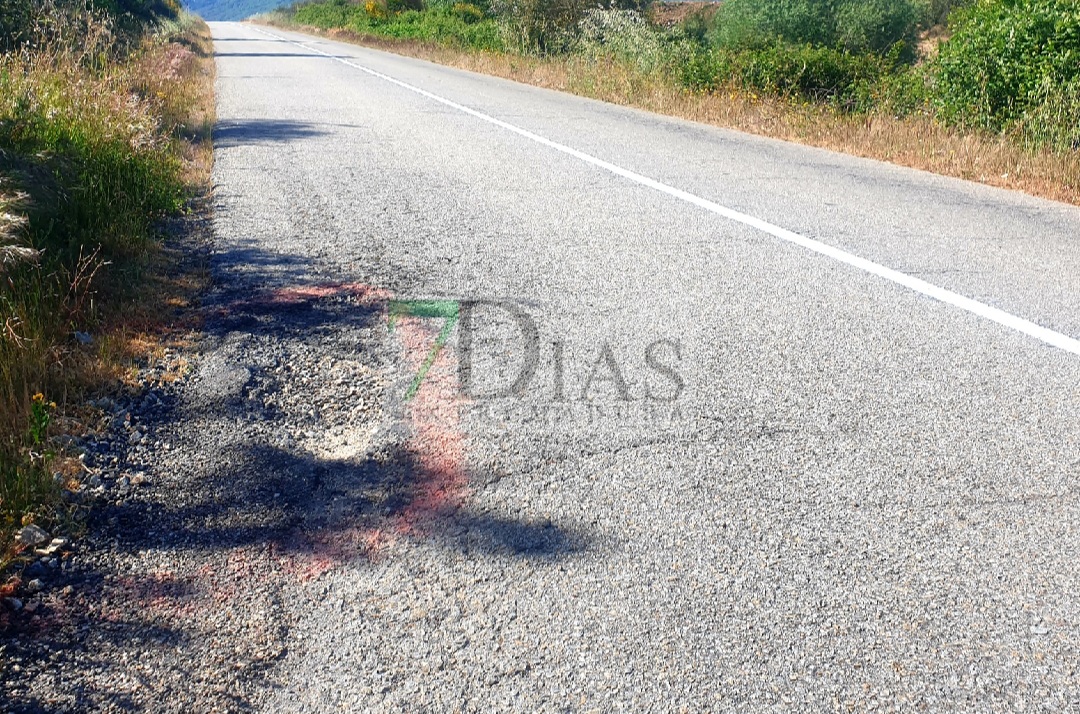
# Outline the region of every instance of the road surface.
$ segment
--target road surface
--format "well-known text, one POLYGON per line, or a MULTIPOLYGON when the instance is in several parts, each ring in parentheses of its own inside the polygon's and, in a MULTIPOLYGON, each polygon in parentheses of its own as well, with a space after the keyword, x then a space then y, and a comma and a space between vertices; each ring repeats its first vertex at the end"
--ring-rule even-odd
POLYGON ((281 30, 221 22, 212 25, 218 62, 213 251, 218 290, 207 300, 207 345, 170 411, 148 419, 151 446, 144 465, 167 500, 128 509, 102 527, 127 551, 103 582, 116 603, 107 621, 161 634, 103 640, 101 672, 130 661, 133 680, 79 690, 66 699, 121 709, 131 701, 164 710, 387 711, 1059 711, 1080 707, 1080 501, 1080 210, 970 183, 654 115, 281 30))
MULTIPOLYGON (((406 500, 361 527, 374 545, 319 575, 314 606, 290 630, 283 687, 265 702, 268 710, 536 711, 997 710, 1079 707, 1080 581, 1074 559, 1080 543, 1080 210, 1000 190, 658 116, 289 32, 235 24, 213 26, 218 57, 217 230, 222 252, 242 251, 234 272, 258 288, 361 285, 379 317, 355 349, 400 349, 382 397, 415 482, 406 500), (407 388, 456 305, 459 318, 414 399, 407 388), (381 333, 382 309, 399 312, 412 328, 381 333), (245 268, 244 251, 275 257, 245 268)), ((360 465, 391 436, 376 436, 326 457, 360 465)))

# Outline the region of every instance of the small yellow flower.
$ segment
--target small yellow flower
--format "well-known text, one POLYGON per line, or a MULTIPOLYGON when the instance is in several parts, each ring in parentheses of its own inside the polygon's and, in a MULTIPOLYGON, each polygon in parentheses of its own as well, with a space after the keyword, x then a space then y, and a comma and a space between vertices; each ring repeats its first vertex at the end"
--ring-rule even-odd
POLYGON ((39 392, 34 395, 32 399, 34 403, 39 403, 39 404, 44 402, 44 396, 43 394, 39 392))

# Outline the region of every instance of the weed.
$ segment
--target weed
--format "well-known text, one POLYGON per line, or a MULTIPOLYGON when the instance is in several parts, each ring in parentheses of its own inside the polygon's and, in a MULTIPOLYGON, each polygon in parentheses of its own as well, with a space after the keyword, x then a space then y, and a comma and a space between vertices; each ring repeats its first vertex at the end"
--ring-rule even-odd
POLYGON ((44 444, 48 431, 52 411, 56 409, 56 402, 46 402, 43 394, 38 393, 31 399, 31 408, 29 428, 29 435, 30 443, 34 446, 40 446, 44 444))
POLYGON ((20 17, 5 16, 0 23, 0 63, 0 567, 11 556, 10 533, 29 512, 46 519, 65 511, 54 469, 62 459, 49 442, 55 418, 70 410, 108 368, 100 362, 109 340, 83 344, 75 336, 100 330, 126 306, 141 300, 150 286, 159 250, 158 220, 177 211, 185 203, 184 154, 190 129, 186 124, 195 91, 187 78, 193 51, 167 39, 192 27, 193 20, 172 15, 171 0, 115 0, 107 4, 68 0, 31 0, 20 17), (54 394, 59 406, 42 394, 54 394))

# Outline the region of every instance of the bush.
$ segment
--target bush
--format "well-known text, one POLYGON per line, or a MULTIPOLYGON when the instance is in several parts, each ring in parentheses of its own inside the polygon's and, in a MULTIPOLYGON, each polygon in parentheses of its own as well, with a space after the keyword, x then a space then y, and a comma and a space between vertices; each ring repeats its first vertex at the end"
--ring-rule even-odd
POLYGON ((708 12, 704 9, 700 9, 689 14, 682 22, 677 30, 682 36, 698 45, 704 46, 708 44, 710 34, 714 25, 714 13, 708 12))
POLYGON ((481 7, 471 3, 439 4, 424 10, 406 9, 406 0, 391 0, 386 4, 373 0, 368 0, 364 6, 344 3, 340 0, 299 5, 294 12, 294 20, 299 23, 324 28, 345 28, 361 34, 434 42, 494 52, 503 48, 503 41, 499 28, 493 20, 488 18, 481 7))
POLYGON ((374 22, 385 20, 390 16, 387 7, 383 3, 376 0, 367 0, 364 4, 364 11, 369 19, 374 22))
POLYGON ((795 44, 830 45, 835 35, 830 1, 826 0, 727 0, 721 6, 714 19, 714 29, 710 38, 713 43, 721 47, 732 49, 755 49, 775 44, 778 39, 795 44))
POLYGON ((871 52, 884 55, 900 42, 904 59, 913 60, 916 29, 919 21, 919 11, 913 3, 895 0, 850 0, 839 5, 835 12, 835 43, 853 52, 871 52))
POLYGON ((586 12, 577 29, 576 38, 571 48, 574 52, 595 59, 612 59, 635 66, 640 71, 647 73, 656 71, 674 59, 674 49, 671 40, 652 27, 638 12, 632 10, 604 9, 593 9, 586 12))
POLYGON ((478 23, 485 19, 486 15, 482 9, 476 5, 469 3, 463 3, 459 2, 454 4, 451 9, 453 15, 467 24, 473 24, 478 23))
POLYGON ((717 46, 732 49, 757 49, 773 45, 778 41, 799 45, 811 45, 815 47, 833 47, 851 52, 870 52, 885 54, 899 42, 913 48, 920 12, 915 0, 760 0, 726 0, 717 13, 710 39, 717 46))
POLYGON ((921 25, 928 28, 937 25, 945 23, 948 19, 951 13, 958 8, 965 7, 971 4, 973 0, 929 0, 925 5, 921 25))
POLYGON ((762 92, 829 102, 846 109, 861 109, 859 98, 869 95, 867 87, 877 83, 889 69, 889 62, 871 55, 857 55, 836 49, 806 45, 799 46, 777 43, 771 46, 750 50, 733 50, 718 48, 699 53, 683 64, 679 77, 684 85, 697 91, 712 91, 724 86, 734 85, 762 92))
POLYGON ((867 86, 870 95, 863 101, 864 107, 878 109, 899 118, 916 114, 931 114, 930 93, 926 72, 920 67, 902 67, 895 71, 883 74, 876 83, 867 86))
POLYGON ((611 0, 605 3, 594 0, 491 0, 491 11, 503 28, 507 46, 522 52, 547 54, 566 51, 575 44, 578 27, 590 10, 605 8, 613 11, 626 10, 641 14, 652 0, 611 0))
POLYGON ((1017 122, 1016 131, 1021 137, 1035 146, 1045 146, 1061 152, 1080 149, 1080 80, 1074 79, 1064 85, 1058 85, 1047 78, 1037 91, 1034 99, 1017 122))
POLYGON ((565 49, 567 39, 578 24, 591 4, 590 0, 492 0, 492 10, 501 23, 506 41, 509 46, 527 53, 539 52, 544 53, 565 49))
POLYGON ((1061 138, 1075 133, 1080 120, 1073 94, 1080 79, 1080 5, 1074 0, 979 0, 974 6, 955 12, 951 19, 952 37, 941 46, 933 67, 933 100, 941 118, 949 124, 998 132, 1017 128, 1037 143, 1060 143, 1061 138))
POLYGON ((296 22, 325 29, 349 26, 356 19, 369 14, 365 7, 357 4, 352 4, 339 0, 332 0, 328 2, 319 2, 300 5, 295 10, 294 17, 296 22))

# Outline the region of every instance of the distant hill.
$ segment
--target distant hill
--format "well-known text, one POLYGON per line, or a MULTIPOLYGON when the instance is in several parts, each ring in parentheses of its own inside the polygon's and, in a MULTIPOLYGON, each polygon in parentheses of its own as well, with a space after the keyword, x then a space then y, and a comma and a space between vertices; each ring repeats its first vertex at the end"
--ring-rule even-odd
POLYGON ((222 21, 239 20, 280 7, 291 4, 293 0, 182 0, 185 8, 199 15, 204 19, 210 21, 222 21))

